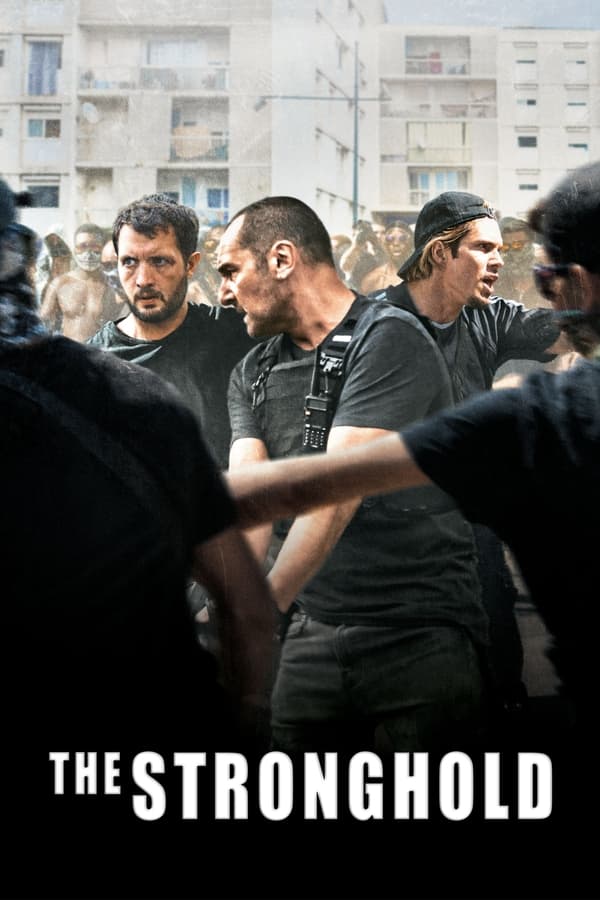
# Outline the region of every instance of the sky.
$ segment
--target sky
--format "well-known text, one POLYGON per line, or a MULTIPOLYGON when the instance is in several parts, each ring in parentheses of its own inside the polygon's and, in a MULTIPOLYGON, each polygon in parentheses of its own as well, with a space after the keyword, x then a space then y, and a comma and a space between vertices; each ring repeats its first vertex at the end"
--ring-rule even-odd
POLYGON ((564 0, 453 0, 393 0, 385 0, 389 23, 394 24, 409 24, 526 27, 589 28, 600 29, 600 0, 573 0, 569 3, 564 0))

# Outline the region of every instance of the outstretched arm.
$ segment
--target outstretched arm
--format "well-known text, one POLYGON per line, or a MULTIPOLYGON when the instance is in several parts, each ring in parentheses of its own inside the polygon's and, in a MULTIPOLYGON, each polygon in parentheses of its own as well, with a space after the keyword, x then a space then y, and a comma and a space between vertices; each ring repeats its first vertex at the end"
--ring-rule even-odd
POLYGON ((312 456, 302 456, 252 465, 226 474, 226 480, 237 505, 239 527, 247 528, 321 507, 367 496, 425 484, 430 481, 412 459, 400 435, 388 433, 386 437, 381 437, 367 444, 312 456))

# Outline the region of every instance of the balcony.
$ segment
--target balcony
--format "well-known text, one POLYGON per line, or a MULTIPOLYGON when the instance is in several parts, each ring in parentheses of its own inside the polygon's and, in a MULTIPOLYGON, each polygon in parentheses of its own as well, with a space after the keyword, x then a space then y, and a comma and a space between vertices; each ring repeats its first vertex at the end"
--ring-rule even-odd
POLYGON ((229 71, 226 66, 197 67, 193 66, 172 67, 156 66, 131 67, 123 66, 108 66, 79 70, 78 77, 79 91, 107 91, 140 90, 208 92, 223 92, 228 89, 229 71))
POLYGON ((170 146, 170 161, 179 162, 227 162, 229 155, 229 139, 227 134, 211 132, 203 126, 180 126, 172 130, 170 146))
POLYGON ((470 60, 466 57, 453 57, 443 56, 439 53, 434 51, 426 55, 407 55, 405 59, 405 74, 409 75, 458 76, 465 76, 470 75, 470 60))
POLYGON ((381 113, 382 118, 404 118, 413 120, 428 119, 444 119, 497 118, 497 109, 494 101, 476 101, 475 102, 432 104, 422 104, 408 107, 401 104, 388 103, 382 104, 381 113))
POLYGON ((472 150, 470 146, 439 147, 418 145, 408 147, 407 158, 409 162, 450 164, 454 165, 459 164, 470 164, 472 156, 472 150))

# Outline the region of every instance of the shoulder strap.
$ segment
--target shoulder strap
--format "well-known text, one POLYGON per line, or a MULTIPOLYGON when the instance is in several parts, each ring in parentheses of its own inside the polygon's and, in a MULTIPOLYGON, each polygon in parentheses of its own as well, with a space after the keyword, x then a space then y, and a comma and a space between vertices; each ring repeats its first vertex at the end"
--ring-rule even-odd
POLYGON ((353 303, 349 316, 329 334, 318 348, 315 357, 310 394, 305 398, 303 440, 303 452, 321 451, 325 449, 329 433, 344 381, 346 353, 351 342, 355 327, 360 317, 372 304, 368 299, 357 295, 357 302, 353 303))
POLYGON ((282 335, 278 335, 269 339, 262 348, 258 358, 255 378, 251 385, 252 395, 252 410, 256 409, 265 399, 265 386, 270 372, 279 359, 281 344, 283 337, 282 335))

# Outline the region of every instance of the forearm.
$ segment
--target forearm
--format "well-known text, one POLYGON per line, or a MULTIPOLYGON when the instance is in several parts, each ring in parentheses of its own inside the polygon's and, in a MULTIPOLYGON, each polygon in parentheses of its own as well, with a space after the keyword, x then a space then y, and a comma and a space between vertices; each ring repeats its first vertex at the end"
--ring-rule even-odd
POLYGON ((271 660, 276 619, 275 604, 267 583, 243 536, 235 529, 229 529, 217 537, 198 546, 195 550, 193 576, 208 589, 213 599, 223 680, 226 688, 235 701, 241 702, 244 698, 265 696, 272 665, 271 660))
POLYGON ((236 501, 239 526, 246 528, 351 499, 419 485, 427 482, 427 478, 411 459, 399 435, 389 435, 366 445, 335 452, 275 461, 227 473, 228 486, 236 501))
POLYGON ((281 612, 286 612, 304 585, 318 572, 353 516, 360 502, 360 497, 343 504, 325 508, 309 515, 295 519, 268 577, 277 606, 281 612))

